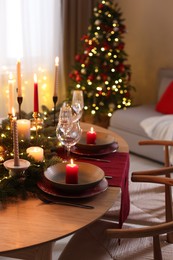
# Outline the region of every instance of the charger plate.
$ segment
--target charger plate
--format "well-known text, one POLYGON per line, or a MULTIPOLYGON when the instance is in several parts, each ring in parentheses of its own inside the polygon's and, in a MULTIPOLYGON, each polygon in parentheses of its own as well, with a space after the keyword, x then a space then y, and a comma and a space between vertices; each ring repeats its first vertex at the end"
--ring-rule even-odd
POLYGON ((99 150, 90 150, 78 147, 75 144, 75 146, 71 148, 71 153, 81 156, 83 155, 84 156, 95 156, 97 157, 109 154, 117 151, 119 147, 118 143, 116 142, 113 143, 107 146, 102 148, 101 146, 99 150))
POLYGON ((66 163, 58 163, 55 165, 48 167, 44 174, 45 177, 52 185, 60 190, 67 192, 76 192, 85 190, 98 184, 104 177, 104 172, 102 169, 95 165, 89 163, 79 162, 77 164, 79 168, 78 173, 78 184, 67 184, 66 181, 66 163))
POLYGON ((75 199, 80 199, 87 198, 98 195, 99 194, 105 191, 108 187, 108 183, 106 179, 104 177, 98 184, 85 190, 79 192, 75 192, 71 193, 66 191, 67 192, 58 189, 45 179, 38 182, 37 185, 39 189, 47 194, 54 196, 58 198, 75 199))
POLYGON ((96 143, 94 144, 87 144, 86 140, 87 132, 84 131, 82 134, 81 138, 77 144, 75 145, 80 149, 90 150, 94 151, 93 150, 97 151, 110 145, 115 142, 115 140, 114 136, 111 135, 106 133, 101 132, 97 132, 96 139, 96 143))

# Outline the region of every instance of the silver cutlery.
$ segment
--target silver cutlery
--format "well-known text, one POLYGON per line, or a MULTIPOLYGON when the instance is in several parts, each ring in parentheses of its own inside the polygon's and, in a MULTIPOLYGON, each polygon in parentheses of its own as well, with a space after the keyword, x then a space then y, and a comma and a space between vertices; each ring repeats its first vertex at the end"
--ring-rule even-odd
POLYGON ((50 204, 54 204, 63 205, 76 207, 88 209, 94 209, 94 206, 82 204, 81 203, 77 203, 62 201, 53 201, 50 199, 49 199, 43 195, 41 194, 37 194, 38 198, 45 203, 50 204))
POLYGON ((106 175, 105 174, 105 178, 108 179, 112 179, 112 176, 106 175))

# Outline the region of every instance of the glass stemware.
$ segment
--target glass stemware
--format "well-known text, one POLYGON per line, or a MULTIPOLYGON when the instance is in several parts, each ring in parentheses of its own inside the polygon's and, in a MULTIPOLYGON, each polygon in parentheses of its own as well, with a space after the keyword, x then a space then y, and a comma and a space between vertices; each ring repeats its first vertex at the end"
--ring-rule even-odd
POLYGON ((72 102, 71 106, 74 112, 73 120, 76 121, 77 121, 81 118, 84 106, 84 104, 83 91, 81 90, 75 90, 74 89, 72 98, 72 102))
POLYGON ((56 135, 61 144, 65 146, 67 150, 67 159, 69 158, 70 152, 71 147, 75 145, 80 139, 81 138, 82 130, 80 126, 79 121, 74 122, 73 119, 72 114, 72 110, 70 106, 63 106, 60 110, 59 121, 56 130, 56 135))

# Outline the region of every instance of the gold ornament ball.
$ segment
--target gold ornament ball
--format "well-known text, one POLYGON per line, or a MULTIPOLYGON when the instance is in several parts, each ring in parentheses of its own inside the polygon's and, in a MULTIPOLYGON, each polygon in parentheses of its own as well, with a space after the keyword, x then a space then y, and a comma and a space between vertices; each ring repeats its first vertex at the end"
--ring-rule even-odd
POLYGON ((6 148, 4 146, 0 145, 0 162, 3 162, 5 159, 6 152, 6 148))

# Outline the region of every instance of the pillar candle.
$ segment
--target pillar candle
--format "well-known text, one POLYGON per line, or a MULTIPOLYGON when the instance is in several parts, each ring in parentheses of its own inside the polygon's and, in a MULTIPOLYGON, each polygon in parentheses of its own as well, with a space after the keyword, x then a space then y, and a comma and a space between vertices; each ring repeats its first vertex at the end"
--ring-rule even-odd
POLYGON ((20 165, 19 162, 19 148, 18 137, 17 122, 17 118, 15 116, 14 111, 14 107, 12 110, 13 118, 12 116, 12 121, 13 137, 13 144, 14 160, 14 166, 18 166, 20 165))
POLYGON ((39 112, 39 108, 38 95, 38 89, 37 76, 38 75, 34 74, 34 112, 38 113, 39 112))
POLYGON ((93 127, 91 127, 90 131, 87 132, 87 144, 95 144, 96 140, 96 132, 95 132, 93 127))
POLYGON ((18 119, 17 122, 18 131, 18 135, 19 139, 24 139, 22 140, 30 139, 30 127, 31 123, 30 125, 30 120, 24 119, 18 119))
POLYGON ((57 96, 58 84, 58 75, 59 69, 58 71, 59 65, 59 57, 56 57, 55 60, 55 76, 54 91, 54 95, 52 96, 57 96))
POLYGON ((26 152, 30 158, 31 156, 35 161, 39 162, 43 161, 44 157, 44 152, 43 148, 36 146, 31 147, 27 148, 26 152))
POLYGON ((18 93, 18 97, 22 97, 21 81, 21 63, 19 59, 17 62, 17 85, 18 93))
POLYGON ((71 158, 71 163, 66 165, 66 183, 69 184, 77 184, 78 182, 78 165, 73 163, 73 161, 71 158))
POLYGON ((14 106, 14 83, 12 74, 10 73, 8 82, 9 86, 9 100, 8 98, 9 102, 9 108, 8 113, 11 114, 12 114, 12 110, 14 106))

